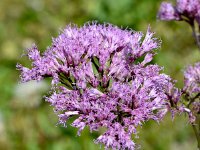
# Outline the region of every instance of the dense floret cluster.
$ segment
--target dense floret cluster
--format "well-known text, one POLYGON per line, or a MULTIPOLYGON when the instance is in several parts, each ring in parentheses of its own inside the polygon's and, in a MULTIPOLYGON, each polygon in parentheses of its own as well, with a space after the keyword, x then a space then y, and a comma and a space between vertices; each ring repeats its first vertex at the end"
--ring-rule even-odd
POLYGON ((198 120, 195 119, 197 118, 199 113, 200 113, 200 61, 193 66, 188 66, 184 73, 184 86, 183 90, 185 94, 186 92, 186 97, 189 102, 188 105, 188 107, 190 107, 192 114, 191 112, 189 116, 190 118, 190 122, 194 122, 198 120))
POLYGON ((163 69, 157 65, 149 64, 155 54, 155 49, 159 48, 160 42, 154 36, 149 27, 145 36, 141 32, 137 32, 130 30, 123 30, 110 24, 106 24, 100 25, 96 23, 89 23, 80 28, 75 25, 68 25, 59 36, 53 39, 52 44, 42 55, 34 44, 28 51, 28 56, 32 63, 32 68, 26 68, 19 64, 17 67, 21 72, 21 79, 23 83, 32 80, 41 80, 47 77, 52 77, 52 95, 46 98, 49 103, 54 107, 55 111, 58 115, 60 124, 65 124, 69 117, 78 116, 71 125, 79 129, 78 135, 87 125, 91 131, 98 131, 101 127, 105 128, 105 132, 96 139, 94 143, 103 143, 105 148, 120 149, 135 149, 135 144, 131 138, 131 134, 137 134, 136 128, 141 125, 146 121, 152 119, 156 121, 160 121, 172 105, 179 101, 180 91, 174 88, 173 84, 170 77, 159 72, 163 69))
POLYGON ((197 63, 193 66, 191 66, 187 67, 187 68, 184 73, 184 90, 188 92, 190 95, 191 97, 193 94, 197 94, 200 93, 200 62, 197 63))
POLYGON ((158 15, 159 19, 164 20, 184 20, 190 22, 194 21, 195 19, 200 25, 200 0, 177 0, 176 3, 176 4, 174 7, 171 3, 165 2, 163 2, 160 7, 160 9, 158 15))

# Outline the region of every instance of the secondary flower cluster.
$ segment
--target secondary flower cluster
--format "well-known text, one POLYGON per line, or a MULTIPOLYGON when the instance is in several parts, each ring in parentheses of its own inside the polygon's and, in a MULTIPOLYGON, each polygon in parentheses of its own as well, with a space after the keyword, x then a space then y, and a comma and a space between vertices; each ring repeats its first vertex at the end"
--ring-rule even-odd
POLYGON ((190 120, 193 120, 194 123, 195 119, 194 116, 198 117, 197 116, 200 112, 200 62, 199 62, 194 65, 195 66, 190 66, 185 70, 184 75, 185 80, 185 84, 183 89, 186 94, 186 97, 189 102, 188 107, 191 106, 191 109, 194 115, 191 115, 190 120))
POLYGON ((165 2, 163 2, 160 7, 160 9, 158 15, 159 19, 164 20, 179 20, 192 21, 196 20, 200 25, 200 0, 177 0, 176 5, 177 6, 173 6, 171 3, 165 2))
POLYGON ((189 94, 189 95, 193 96, 191 95, 200 93, 200 62, 196 63, 194 66, 190 66, 185 70, 184 75, 185 80, 184 84, 185 82, 184 90, 188 92, 189 94))
POLYGON ((52 45, 41 56, 39 51, 35 45, 28 50, 28 56, 32 63, 32 69, 30 69, 17 64, 17 68, 21 71, 21 79, 23 83, 32 80, 41 80, 47 77, 52 77, 52 88, 53 92, 51 96, 46 98, 54 107, 56 113, 58 114, 60 124, 65 124, 69 117, 78 116, 71 125, 79 129, 78 134, 87 126, 93 131, 97 131, 103 127, 106 131, 96 139, 94 143, 103 143, 105 148, 120 149, 135 149, 135 144, 131 138, 131 134, 137 134, 136 128, 146 121, 152 119, 159 122, 170 108, 178 103, 180 95, 180 91, 174 87, 169 76, 161 73, 162 68, 157 65, 153 65, 147 64, 152 60, 155 53, 154 50, 158 48, 160 43, 156 38, 153 38, 153 34, 148 27, 145 38, 141 32, 137 32, 130 30, 123 30, 110 24, 100 25, 96 23, 87 24, 80 28, 75 25, 68 25, 59 36, 53 39, 52 45))

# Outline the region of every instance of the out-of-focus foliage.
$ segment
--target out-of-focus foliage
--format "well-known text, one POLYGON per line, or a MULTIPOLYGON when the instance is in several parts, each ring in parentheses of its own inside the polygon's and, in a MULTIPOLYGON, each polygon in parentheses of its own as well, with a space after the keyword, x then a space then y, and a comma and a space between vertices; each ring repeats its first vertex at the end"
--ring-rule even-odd
MULTIPOLYGON (((156 33, 156 36, 162 39, 162 46, 153 62, 165 67, 164 71, 178 81, 177 86, 181 87, 183 79, 182 71, 185 65, 193 63, 200 60, 200 55, 192 39, 191 30, 187 24, 182 22, 164 22, 156 20, 156 14, 159 8, 160 0, 150 0, 146 1, 132 0, 1 0, 0 3, 0 94, 0 149, 5 150, 38 150, 42 149, 55 150, 92 150, 97 149, 101 146, 93 144, 93 139, 97 137, 99 133, 89 133, 88 129, 83 132, 81 137, 76 136, 76 130, 69 126, 70 122, 67 128, 64 128, 59 125, 56 126, 57 118, 53 112, 52 108, 41 96, 45 94, 48 95, 49 85, 49 81, 38 83, 32 82, 22 85, 18 85, 19 76, 19 72, 16 71, 15 66, 17 62, 23 63, 25 65, 30 65, 27 59, 20 57, 24 50, 36 42, 42 52, 51 42, 51 37, 57 36, 59 31, 71 22, 81 25, 85 22, 93 20, 97 20, 100 22, 108 22, 115 24, 124 28, 128 27, 136 30, 140 30, 144 32, 149 24, 156 33)), ((168 115, 159 125, 150 121, 140 131, 140 139, 135 139, 142 145, 142 149, 149 150, 182 150, 195 149, 196 145, 194 136, 185 116, 178 117, 172 122, 168 115)))

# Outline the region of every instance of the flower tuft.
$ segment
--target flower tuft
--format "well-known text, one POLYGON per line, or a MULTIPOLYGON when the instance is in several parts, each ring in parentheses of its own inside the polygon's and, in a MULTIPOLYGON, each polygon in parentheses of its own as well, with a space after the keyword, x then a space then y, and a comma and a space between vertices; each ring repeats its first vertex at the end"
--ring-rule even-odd
POLYGON ((59 118, 59 123, 65 125, 68 119, 73 116, 78 116, 71 125, 79 129, 77 134, 80 135, 82 131, 87 125, 91 131, 98 131, 101 127, 105 128, 105 132, 96 139, 94 143, 101 143, 105 145, 105 148, 134 150, 136 145, 131 139, 132 134, 137 135, 137 126, 141 126, 146 121, 151 120, 160 121, 169 109, 169 98, 177 102, 180 98, 176 91, 170 77, 161 73, 162 67, 155 65, 149 64, 155 54, 155 50, 160 46, 160 41, 152 36, 154 35, 148 27, 146 35, 143 39, 143 33, 130 30, 123 30, 111 24, 105 24, 101 25, 94 22, 92 23, 86 23, 82 28, 75 25, 68 25, 58 37, 53 39, 52 45, 41 55, 35 45, 28 51, 28 56, 32 62, 32 68, 26 68, 19 64, 17 67, 21 72, 21 81, 26 82, 32 80, 41 80, 47 77, 51 77, 53 94, 45 99, 53 106, 59 118))
POLYGON ((191 97, 193 94, 197 94, 200 93, 200 62, 197 63, 193 66, 188 66, 184 73, 184 91, 187 91, 187 94, 188 92, 191 97))
POLYGON ((169 20, 167 21, 174 20, 181 20, 180 16, 177 10, 174 6, 171 5, 173 4, 166 2, 165 2, 161 3, 161 4, 159 12, 157 16, 160 20, 169 20))
POLYGON ((160 6, 160 9, 158 13, 158 17, 160 20, 164 20, 168 21, 173 20, 182 20, 186 21, 191 24, 195 20, 198 22, 196 23, 200 23, 200 1, 198 0, 176 0, 176 5, 174 6, 170 3, 166 2, 162 2, 160 6))

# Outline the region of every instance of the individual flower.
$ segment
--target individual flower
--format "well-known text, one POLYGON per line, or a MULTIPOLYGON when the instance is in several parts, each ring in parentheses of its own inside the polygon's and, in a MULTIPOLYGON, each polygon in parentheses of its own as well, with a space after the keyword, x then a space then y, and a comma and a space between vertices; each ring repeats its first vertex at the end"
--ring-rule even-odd
POLYGON ((106 131, 96 139, 94 143, 100 143, 104 144, 106 149, 110 148, 115 149, 127 149, 131 150, 135 149, 136 145, 131 139, 131 134, 137 134, 137 127, 142 125, 145 122, 151 119, 156 121, 160 121, 169 109, 179 101, 179 95, 170 77, 160 72, 163 69, 157 65, 149 64, 155 55, 155 51, 160 45, 160 41, 153 37, 154 33, 151 32, 149 27, 145 36, 141 32, 137 32, 130 30, 123 30, 110 24, 105 24, 101 25, 96 23, 86 23, 83 27, 79 27, 72 25, 67 26, 59 36, 53 39, 52 44, 42 55, 34 44, 28 51, 28 56, 32 62, 32 68, 26 68, 19 64, 17 67, 21 72, 21 79, 23 83, 32 80, 41 80, 47 77, 52 77, 52 95, 45 99, 50 102, 59 118, 59 123, 66 125, 66 121, 73 116, 78 116, 71 125, 79 129, 78 136, 87 125, 91 131, 97 131, 103 127, 106 131))
POLYGON ((175 7, 173 6, 171 5, 173 4, 166 2, 162 2, 164 3, 161 3, 160 9, 158 14, 158 18, 161 20, 179 20, 181 19, 179 14, 175 7))
POLYGON ((160 8, 159 12, 158 13, 158 18, 161 20, 168 20, 166 21, 173 20, 184 20, 192 24, 195 19, 199 24, 200 22, 199 20, 200 16, 200 0, 177 0, 176 3, 176 5, 174 6, 170 3, 166 2, 162 2, 160 8))
POLYGON ((200 62, 197 63, 193 66, 188 66, 184 73, 184 90, 188 93, 189 93, 190 96, 192 96, 192 95, 200 93, 200 62))
POLYGON ((198 16, 198 11, 200 8, 200 1, 198 0, 177 0, 177 4, 176 5, 177 9, 180 14, 188 17, 189 18, 194 18, 198 16))
POLYGON ((189 115, 189 119, 191 123, 194 123, 198 114, 199 114, 200 106, 199 99, 200 101, 200 62, 198 62, 192 66, 188 66, 184 72, 184 86, 183 91, 185 95, 185 97, 188 102, 187 107, 191 109, 187 111, 186 111, 189 115))

